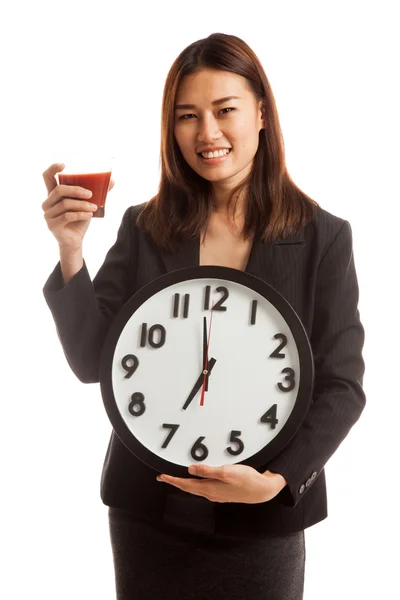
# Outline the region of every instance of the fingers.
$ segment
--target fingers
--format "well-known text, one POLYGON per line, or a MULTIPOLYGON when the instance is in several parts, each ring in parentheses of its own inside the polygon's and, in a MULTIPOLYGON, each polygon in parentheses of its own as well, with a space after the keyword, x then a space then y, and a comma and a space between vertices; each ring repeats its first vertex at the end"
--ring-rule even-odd
POLYGON ((43 202, 42 207, 43 211, 47 211, 53 207, 63 199, 68 198, 79 198, 89 200, 92 195, 91 191, 86 189, 79 186, 61 185, 57 185, 50 193, 47 199, 43 202))
POLYGON ((202 481, 191 479, 185 479, 179 478, 164 474, 156 477, 157 481, 163 482, 178 488, 188 493, 195 495, 202 496, 208 499, 211 493, 217 482, 206 481, 202 481))
POLYGON ((115 184, 114 180, 110 179, 108 191, 109 191, 113 188, 115 184))
POLYGON ((53 163, 48 169, 44 171, 42 175, 49 195, 58 184, 55 175, 63 170, 65 166, 63 163, 53 163))
POLYGON ((217 479, 224 480, 226 477, 226 469, 224 465, 215 467, 210 466, 206 465, 202 465, 191 465, 188 470, 190 474, 202 477, 217 479))
POLYGON ((74 211, 76 212, 70 212, 64 213, 57 217, 50 219, 46 217, 48 227, 51 231, 55 231, 62 228, 70 223, 78 221, 88 221, 93 216, 93 212, 74 211))
POLYGON ((46 220, 56 218, 65 213, 72 212, 95 212, 98 208, 96 204, 91 204, 90 201, 76 200, 69 198, 62 198, 55 204, 54 204, 45 210, 45 216, 46 220))

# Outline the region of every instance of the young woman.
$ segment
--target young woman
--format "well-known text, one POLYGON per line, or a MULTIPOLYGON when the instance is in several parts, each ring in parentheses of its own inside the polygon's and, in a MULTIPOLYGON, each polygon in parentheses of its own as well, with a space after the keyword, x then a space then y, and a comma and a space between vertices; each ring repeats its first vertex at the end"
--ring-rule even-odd
POLYGON ((198 478, 157 477, 157 473, 134 456, 112 432, 102 475, 101 496, 108 509, 118 599, 203 599, 300 600, 303 596, 305 559, 304 530, 327 517, 324 466, 360 416, 366 402, 362 388, 364 331, 358 315, 358 287, 353 256, 350 223, 324 210, 297 187, 287 172, 278 115, 270 85, 258 58, 244 41, 232 35, 214 34, 187 47, 173 63, 166 80, 162 103, 161 178, 158 194, 148 202, 126 209, 117 237, 92 283, 82 253, 82 242, 94 211, 82 188, 57 184, 55 176, 63 165, 52 164, 43 174, 49 194, 42 206, 49 229, 59 242, 60 260, 45 285, 44 293, 71 369, 83 383, 99 382, 99 361, 103 341, 119 310, 137 290, 166 272, 192 265, 220 265, 246 271, 270 283, 286 298, 298 314, 309 336, 315 361, 315 383, 311 406, 301 427, 283 451, 259 471, 243 465, 213 467, 198 464, 198 478))

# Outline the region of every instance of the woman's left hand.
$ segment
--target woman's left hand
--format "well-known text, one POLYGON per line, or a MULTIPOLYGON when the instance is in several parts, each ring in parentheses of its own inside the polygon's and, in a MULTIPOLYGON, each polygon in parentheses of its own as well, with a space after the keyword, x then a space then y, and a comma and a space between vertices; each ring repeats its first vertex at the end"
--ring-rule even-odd
POLYGON ((157 481, 163 481, 192 494, 202 496, 211 501, 220 503, 227 502, 247 503, 251 504, 267 502, 276 496, 286 484, 286 480, 280 475, 267 471, 260 473, 253 468, 245 465, 224 465, 215 467, 204 465, 190 465, 189 474, 207 478, 203 480, 179 478, 164 474, 157 477, 157 481))

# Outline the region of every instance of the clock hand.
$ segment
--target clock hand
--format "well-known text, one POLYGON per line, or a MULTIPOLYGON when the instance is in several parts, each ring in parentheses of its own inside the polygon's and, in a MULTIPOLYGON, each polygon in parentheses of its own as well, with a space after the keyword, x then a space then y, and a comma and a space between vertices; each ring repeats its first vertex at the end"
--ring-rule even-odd
MULTIPOLYGON (((185 410, 189 405, 200 389, 204 383, 204 379, 205 375, 203 370, 196 382, 185 403, 182 408, 185 410)), ((216 358, 211 358, 208 364, 208 374, 210 374, 216 362, 216 358)))
MULTIPOLYGON (((208 352, 210 343, 210 339, 212 323, 213 312, 214 306, 214 301, 211 308, 210 327, 208 334, 208 340, 206 349, 205 353, 204 372, 204 378, 201 396, 200 405, 203 406, 204 404, 204 394, 207 388, 208 391, 208 379, 209 375, 208 358, 208 352)), ((204 318, 205 328, 206 326, 206 318, 204 318)), ((203 337, 204 340, 204 334, 203 337)))
MULTIPOLYGON (((207 369, 206 368, 207 360, 207 320, 205 316, 203 319, 203 370, 207 369)), ((208 380, 209 374, 207 374, 206 385, 206 391, 208 391, 208 380)))

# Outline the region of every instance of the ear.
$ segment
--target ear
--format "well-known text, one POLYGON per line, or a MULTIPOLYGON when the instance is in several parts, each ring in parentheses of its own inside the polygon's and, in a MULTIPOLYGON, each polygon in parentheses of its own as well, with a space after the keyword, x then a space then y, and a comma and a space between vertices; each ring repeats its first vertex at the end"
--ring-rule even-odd
POLYGON ((266 125, 266 119, 265 115, 266 115, 265 103, 262 99, 259 103, 260 117, 260 129, 265 129, 266 125))

